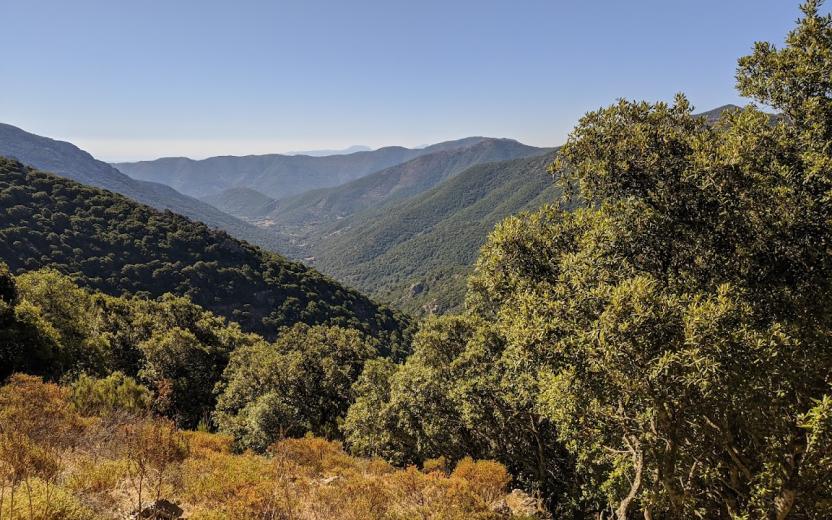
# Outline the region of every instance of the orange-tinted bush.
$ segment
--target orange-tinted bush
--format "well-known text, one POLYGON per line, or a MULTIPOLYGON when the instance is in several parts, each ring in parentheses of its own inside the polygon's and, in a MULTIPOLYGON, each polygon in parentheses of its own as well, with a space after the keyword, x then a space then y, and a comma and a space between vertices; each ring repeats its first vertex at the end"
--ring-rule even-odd
POLYGON ((231 453, 233 440, 230 436, 205 432, 195 431, 184 431, 184 435, 189 445, 191 452, 191 456, 196 457, 204 456, 209 453, 231 453))
POLYGON ((459 461, 451 475, 451 479, 465 481, 471 491, 483 501, 489 504, 495 501, 504 494, 511 479, 506 467, 496 461, 484 460, 473 461, 469 456, 459 461))

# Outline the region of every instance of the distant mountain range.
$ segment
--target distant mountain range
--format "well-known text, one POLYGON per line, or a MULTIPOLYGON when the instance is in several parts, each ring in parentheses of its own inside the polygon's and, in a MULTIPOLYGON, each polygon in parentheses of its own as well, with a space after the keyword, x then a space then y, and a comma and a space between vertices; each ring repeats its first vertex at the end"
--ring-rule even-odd
POLYGON ((439 151, 464 147, 485 139, 479 136, 436 144, 422 149, 412 149, 401 147, 389 147, 344 155, 334 155, 319 157, 300 155, 291 156, 278 154, 264 155, 215 157, 199 160, 184 158, 165 158, 149 161, 122 163, 113 164, 120 171, 138 180, 163 183, 183 193, 199 198, 217 194, 229 188, 244 187, 253 189, 275 199, 297 195, 313 189, 336 186, 417 157, 439 151))
POLYGON ((36 135, 10 125, 0 123, 0 156, 13 158, 27 165, 91 186, 104 189, 124 195, 136 201, 161 210, 168 210, 226 231, 236 237, 272 250, 277 250, 282 246, 274 235, 221 211, 209 204, 182 194, 164 184, 136 180, 122 173, 108 164, 98 160, 73 144, 36 135))
POLYGON ((263 216, 271 227, 285 233, 297 233, 311 226, 319 227, 367 209, 381 207, 419 194, 475 165, 540 154, 544 149, 528 146, 513 140, 488 138, 467 146, 432 152, 390 167, 336 187, 310 191, 301 195, 281 200, 276 204, 274 210, 263 216))

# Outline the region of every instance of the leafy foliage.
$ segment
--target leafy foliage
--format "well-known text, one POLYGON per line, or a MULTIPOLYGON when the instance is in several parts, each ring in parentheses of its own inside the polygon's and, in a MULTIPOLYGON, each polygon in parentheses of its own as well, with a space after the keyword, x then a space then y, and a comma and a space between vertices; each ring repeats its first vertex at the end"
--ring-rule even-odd
POLYGON ((355 386, 356 400, 349 410, 344 426, 347 442, 355 453, 367 456, 380 456, 397 464, 420 464, 435 458, 459 461, 468 456, 502 461, 522 483, 545 494, 552 505, 565 493, 570 476, 568 459, 558 442, 556 429, 535 410, 535 382, 517 379, 516 359, 511 358, 505 341, 487 322, 472 316, 449 315, 427 320, 414 338, 414 352, 403 365, 396 367, 385 360, 369 362, 355 386))
POLYGON ((215 417, 220 429, 233 435, 241 447, 263 450, 278 439, 301 436, 309 432, 331 438, 338 436, 338 421, 342 418, 351 402, 351 388, 366 361, 378 355, 378 344, 354 330, 298 324, 282 333, 274 344, 258 343, 238 349, 233 354, 223 376, 215 417))
POLYGON ((129 413, 138 415, 150 409, 153 397, 149 389, 137 383, 134 379, 119 372, 115 372, 104 378, 95 378, 82 373, 70 386, 70 399, 76 410, 83 415, 96 415, 103 416, 115 413, 129 413))
POLYGON ((261 337, 242 332, 239 328, 193 304, 186 298, 166 295, 154 301, 133 297, 113 297, 98 293, 90 293, 74 284, 69 278, 53 270, 42 270, 8 278, 19 295, 18 303, 11 311, 14 317, 0 329, 0 352, 7 353, 1 376, 20 370, 57 379, 81 376, 72 388, 79 409, 102 413, 106 410, 142 408, 146 401, 145 390, 124 375, 137 378, 152 391, 155 410, 176 419, 180 424, 193 426, 210 415, 215 401, 214 386, 220 378, 232 351, 239 347, 264 341, 261 337))

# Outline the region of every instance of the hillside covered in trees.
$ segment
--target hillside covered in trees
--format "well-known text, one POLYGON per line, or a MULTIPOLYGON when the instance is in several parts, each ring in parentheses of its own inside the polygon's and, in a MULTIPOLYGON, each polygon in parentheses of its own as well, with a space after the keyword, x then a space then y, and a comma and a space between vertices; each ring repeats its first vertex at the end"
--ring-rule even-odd
POLYGON ((136 510, 152 516, 154 509, 208 519, 293 518, 389 519, 438 514, 447 519, 483 518, 506 519, 548 518, 541 501, 519 490, 508 493, 511 476, 503 465, 489 461, 437 459, 399 470, 380 458, 353 458, 342 448, 340 428, 352 399, 350 390, 367 361, 390 359, 388 346, 351 328, 296 324, 271 343, 191 303, 187 298, 167 295, 155 300, 111 296, 79 287, 68 277, 48 268, 14 276, 0 263, 0 381, 0 506, 2 517, 77 520, 121 518, 136 510), (65 381, 62 387, 47 381, 65 381))
POLYGON ((302 265, 236 240, 227 234, 169 212, 160 212, 118 195, 27 168, 15 161, 0 158, 0 257, 15 273, 49 266, 71 275, 87 286, 113 294, 131 293, 158 296, 168 292, 189 297, 197 304, 238 323, 246 330, 274 337, 278 328, 300 322, 312 324, 323 323, 354 327, 373 335, 399 342, 402 338, 403 318, 394 312, 302 265))

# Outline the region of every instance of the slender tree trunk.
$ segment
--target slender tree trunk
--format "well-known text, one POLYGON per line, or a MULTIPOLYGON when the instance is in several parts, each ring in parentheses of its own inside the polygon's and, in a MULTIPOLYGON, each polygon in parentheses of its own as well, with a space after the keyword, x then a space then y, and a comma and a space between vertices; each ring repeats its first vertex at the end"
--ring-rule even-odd
POLYGON ((44 518, 47 519, 49 518, 49 512, 51 504, 50 500, 51 500, 50 494, 51 490, 50 485, 50 479, 46 479, 44 483, 45 485, 45 497, 44 514, 44 518))
POLYGON ((33 505, 32 500, 32 492, 30 482, 28 476, 24 481, 27 492, 28 505, 29 515, 30 520, 34 519, 33 505))
POLYGON ((790 513, 796 500, 797 494, 796 490, 790 489, 783 489, 775 501, 776 513, 776 520, 785 520, 790 513))
POLYGON ((638 495, 642 484, 643 462, 643 454, 637 439, 633 436, 630 440, 625 437, 625 441, 632 454, 635 475, 629 492, 620 503, 616 511, 616 518, 619 520, 627 520, 629 509, 633 501, 638 495))
POLYGON ((142 510, 142 502, 143 480, 143 475, 140 474, 138 480, 138 513, 140 514, 142 510))
POLYGON ((17 483, 14 479, 12 482, 11 488, 10 501, 10 520, 14 520, 14 515, 15 513, 14 508, 15 488, 17 483))
POLYGON ((545 478, 546 474, 544 449, 542 440, 538 431, 536 421, 534 415, 529 415, 531 430, 536 443, 536 457, 538 477, 542 482, 545 478))

